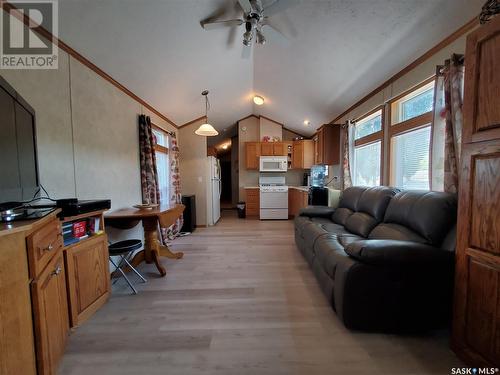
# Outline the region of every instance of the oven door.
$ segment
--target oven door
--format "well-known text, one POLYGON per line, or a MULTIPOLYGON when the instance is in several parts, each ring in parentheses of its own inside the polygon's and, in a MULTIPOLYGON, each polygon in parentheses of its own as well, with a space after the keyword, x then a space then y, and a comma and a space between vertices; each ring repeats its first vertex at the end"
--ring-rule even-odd
POLYGON ((288 209, 288 192, 269 192, 260 190, 260 209, 288 209))

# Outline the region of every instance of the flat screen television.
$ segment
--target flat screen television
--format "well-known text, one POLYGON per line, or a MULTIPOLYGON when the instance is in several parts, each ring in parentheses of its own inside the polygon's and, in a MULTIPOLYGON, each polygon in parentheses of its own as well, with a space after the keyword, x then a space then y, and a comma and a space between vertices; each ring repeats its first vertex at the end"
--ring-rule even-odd
POLYGON ((17 202, 31 200, 38 190, 39 182, 36 145, 35 118, 34 111, 25 100, 21 98, 13 88, 0 76, 0 203, 15 201, 17 202))

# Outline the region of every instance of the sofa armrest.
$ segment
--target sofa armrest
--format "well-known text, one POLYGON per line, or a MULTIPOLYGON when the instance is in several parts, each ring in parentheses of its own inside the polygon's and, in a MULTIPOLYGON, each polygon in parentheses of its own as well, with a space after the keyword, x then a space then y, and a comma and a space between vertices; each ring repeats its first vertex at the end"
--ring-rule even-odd
POLYGON ((379 266, 407 266, 438 265, 453 264, 454 260, 454 253, 446 250, 441 249, 431 246, 410 241, 388 240, 360 240, 352 243, 345 247, 345 252, 352 257, 364 263, 379 266))
POLYGON ((326 206, 308 206, 299 210, 299 216, 313 217, 317 217, 330 218, 334 212, 335 210, 334 208, 326 206))

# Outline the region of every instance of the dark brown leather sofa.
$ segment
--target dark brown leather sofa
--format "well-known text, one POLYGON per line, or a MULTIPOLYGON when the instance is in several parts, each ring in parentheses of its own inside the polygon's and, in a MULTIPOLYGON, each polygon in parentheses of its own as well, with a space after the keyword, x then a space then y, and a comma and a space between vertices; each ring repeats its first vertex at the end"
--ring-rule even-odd
POLYGON ((419 191, 401 191, 388 187, 352 187, 343 191, 338 208, 312 206, 305 208, 295 220, 295 238, 297 246, 313 270, 324 292, 344 325, 351 329, 392 332, 425 330, 439 327, 448 321, 451 309, 454 265, 455 231, 457 204, 455 195, 437 192, 419 191))

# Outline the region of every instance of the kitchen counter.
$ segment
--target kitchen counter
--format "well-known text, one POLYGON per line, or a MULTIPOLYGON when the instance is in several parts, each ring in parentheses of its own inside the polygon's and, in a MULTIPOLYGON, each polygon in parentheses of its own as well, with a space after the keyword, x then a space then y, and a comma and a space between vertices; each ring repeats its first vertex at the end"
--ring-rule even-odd
POLYGON ((309 187, 307 186, 289 186, 289 189, 294 189, 305 192, 309 192, 309 187))
POLYGON ((257 186, 245 186, 244 189, 258 189, 261 187, 257 186))

